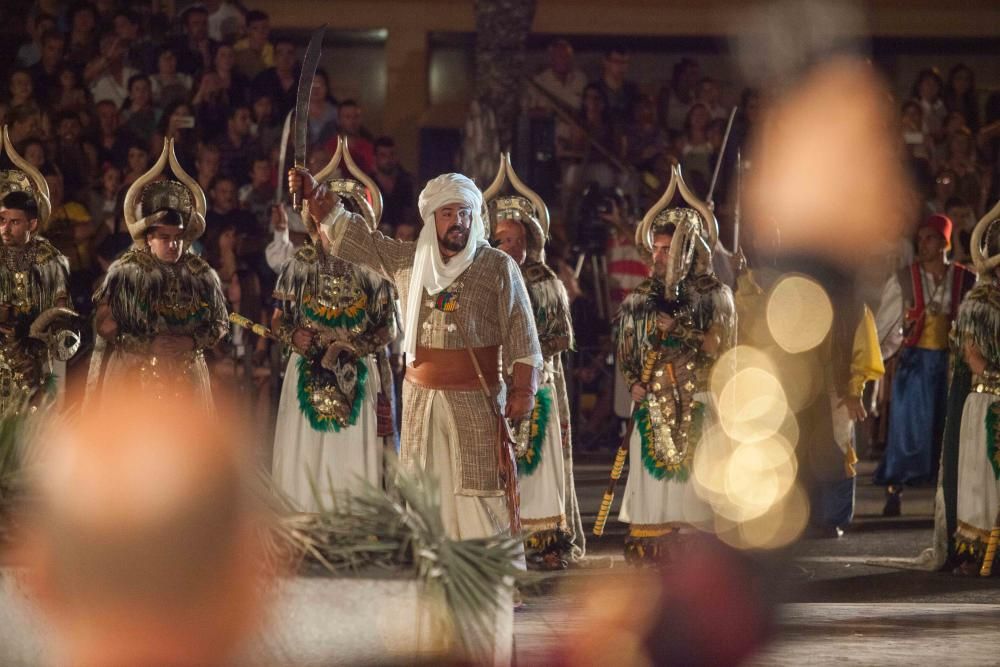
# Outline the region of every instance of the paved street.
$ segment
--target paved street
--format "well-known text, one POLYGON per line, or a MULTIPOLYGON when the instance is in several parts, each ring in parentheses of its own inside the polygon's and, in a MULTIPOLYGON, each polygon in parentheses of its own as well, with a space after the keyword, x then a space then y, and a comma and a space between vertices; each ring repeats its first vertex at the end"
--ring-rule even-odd
MULTIPOLYGON (((753 665, 849 664, 866 665, 915 664, 984 665, 1000 662, 1000 579, 961 578, 945 573, 897 569, 871 563, 882 558, 912 558, 931 544, 933 488, 906 490, 902 517, 882 518, 883 490, 870 484, 874 464, 863 462, 860 469, 855 522, 841 539, 804 539, 782 554, 765 554, 760 563, 776 586, 771 593, 780 599, 776 640, 753 661, 753 665)), ((620 555, 624 533, 621 525, 609 520, 607 535, 599 540, 588 535, 588 567, 557 574, 533 594, 526 595, 526 605, 515 617, 518 656, 528 663, 577 621, 561 587, 606 573, 608 567, 625 568, 620 555)), ((589 464, 576 466, 578 492, 588 530, 593 524, 609 466, 589 464)))

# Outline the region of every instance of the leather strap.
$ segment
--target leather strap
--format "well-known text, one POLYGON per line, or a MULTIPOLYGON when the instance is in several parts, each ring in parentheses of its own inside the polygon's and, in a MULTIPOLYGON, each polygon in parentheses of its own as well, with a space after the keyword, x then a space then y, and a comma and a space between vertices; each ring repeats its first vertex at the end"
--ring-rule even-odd
MULTIPOLYGON (((457 308, 453 315, 453 319, 459 332, 474 368, 482 390, 497 417, 502 417, 502 414, 487 383, 478 360, 471 346, 463 323, 457 313, 457 308)), ((511 441, 515 440, 510 432, 508 424, 507 428, 511 441)), ((506 419, 500 420, 506 425, 506 419)))

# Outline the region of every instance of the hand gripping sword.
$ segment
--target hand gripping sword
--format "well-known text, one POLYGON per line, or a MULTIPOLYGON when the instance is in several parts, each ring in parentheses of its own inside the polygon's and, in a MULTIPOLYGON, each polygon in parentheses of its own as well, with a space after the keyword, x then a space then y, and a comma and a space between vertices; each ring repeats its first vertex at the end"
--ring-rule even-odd
MULTIPOLYGON (((635 424, 635 412, 638 404, 633 402, 632 409, 626 432, 617 451, 614 463, 612 468, 608 487, 604 494, 593 530, 593 534, 598 537, 602 536, 609 515, 617 484, 622 474, 624 465, 628 455, 631 437, 635 424)), ((656 345, 647 352, 640 381, 645 386, 650 380, 659 355, 656 345)))
MULTIPOLYGON (((307 152, 308 125, 310 101, 313 82, 320 58, 323 38, 325 33, 325 24, 313 32, 304 55, 298 84, 293 129, 294 153, 294 163, 296 168, 304 168, 306 164, 307 152)), ((302 200, 300 192, 294 192, 292 199, 292 204, 295 211, 301 212, 302 206, 302 200)))

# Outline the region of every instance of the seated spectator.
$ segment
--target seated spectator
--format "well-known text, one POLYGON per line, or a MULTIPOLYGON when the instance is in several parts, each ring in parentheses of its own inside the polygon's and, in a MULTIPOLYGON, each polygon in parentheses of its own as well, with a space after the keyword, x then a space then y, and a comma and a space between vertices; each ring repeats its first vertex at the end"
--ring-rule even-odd
POLYGON ((325 144, 336 138, 338 129, 338 112, 337 101, 331 94, 328 75, 321 67, 316 73, 310 98, 308 133, 308 139, 309 145, 316 145, 325 144))
POLYGON ((709 112, 711 119, 727 119, 730 113, 730 108, 721 103, 721 89, 717 80, 711 77, 703 77, 698 83, 696 88, 695 101, 705 106, 709 112))
POLYGON ((184 169, 192 174, 195 168, 195 159, 197 152, 199 135, 195 117, 191 105, 182 101, 177 101, 165 108, 153 137, 151 145, 152 153, 158 155, 162 149, 164 139, 171 137, 174 141, 174 148, 179 161, 184 169))
POLYGON ((123 107, 121 114, 124 129, 135 138, 148 142, 152 137, 160 118, 160 110, 153 106, 151 84, 149 78, 144 74, 136 74, 129 79, 128 86, 129 95, 123 107))
POLYGON ((115 165, 107 163, 102 166, 100 179, 96 187, 90 190, 87 202, 87 207, 90 215, 95 224, 95 245, 99 245, 106 238, 117 231, 116 218, 121 213, 118 209, 119 197, 122 181, 122 170, 115 165))
POLYGON ((11 141, 17 145, 29 139, 44 140, 48 138, 48 119, 33 105, 15 107, 8 112, 6 120, 11 141))
POLYGON ((26 107, 37 108, 38 106, 34 96, 34 85, 30 72, 22 68, 15 68, 8 77, 8 95, 3 104, 4 116, 12 109, 20 107, 26 107))
POLYGON ((210 240, 206 245, 205 252, 205 259, 217 273, 223 285, 227 284, 241 266, 237 256, 237 246, 238 242, 236 222, 226 222, 211 235, 210 240))
POLYGON ((82 119, 90 119, 90 99, 87 91, 83 86, 77 71, 71 67, 65 65, 59 72, 60 88, 51 101, 51 108, 53 112, 71 112, 77 114, 82 119))
POLYGON ((208 192, 214 183, 219 174, 220 158, 220 152, 217 145, 205 143, 201 143, 197 149, 195 162, 196 178, 203 191, 208 192))
POLYGON ((83 140, 82 132, 83 128, 78 114, 71 112, 63 112, 55 119, 56 138, 53 158, 59 167, 63 177, 65 190, 68 199, 83 200, 91 187, 93 174, 96 170, 97 160, 97 149, 89 142, 83 140))
POLYGON ((699 103, 695 103, 689 110, 684 126, 681 163, 688 182, 699 196, 705 197, 707 190, 708 182, 714 166, 709 162, 714 149, 708 138, 707 130, 711 117, 707 108, 699 103), (693 187, 698 180, 700 187, 693 187))
POLYGON ((943 131, 943 122, 948 112, 942 99, 943 85, 940 76, 935 69, 924 69, 917 76, 911 92, 912 98, 920 104, 923 112, 923 132, 938 144, 944 140, 943 131))
POLYGON ((93 138, 93 142, 97 150, 97 163, 123 164, 127 157, 129 139, 127 134, 120 126, 120 117, 118 108, 111 100, 105 100, 96 104, 96 126, 93 138))
POLYGON ((296 60, 296 47, 292 41, 284 39, 277 39, 274 46, 274 66, 264 70, 255 77, 252 86, 253 92, 265 94, 272 100, 276 118, 284 119, 287 113, 294 108, 297 89, 298 75, 296 60))
POLYGON ((639 90, 635 83, 626 79, 630 60, 629 54, 624 48, 614 47, 607 51, 602 62, 602 73, 600 78, 592 84, 598 86, 603 93, 607 102, 607 112, 612 123, 617 131, 622 132, 626 126, 633 118, 634 106, 639 96, 639 90))
POLYGON ((969 251, 972 232, 978 220, 971 206, 958 197, 952 197, 945 204, 945 214, 954 224, 952 235, 952 247, 951 258, 956 261, 967 265, 971 264, 971 256, 969 251))
POLYGON ((34 95, 40 103, 47 104, 52 96, 58 91, 59 85, 58 74, 64 63, 64 54, 65 40, 61 33, 53 29, 43 35, 41 53, 39 61, 29 68, 33 82, 34 95))
POLYGON ((960 112, 965 120, 966 125, 974 132, 978 130, 980 126, 979 108, 974 74, 971 68, 960 62, 951 68, 943 96, 946 108, 950 111, 960 112))
MULTIPOLYGON (((348 149, 353 159, 359 168, 369 174, 374 172, 374 147, 370 139, 369 133, 363 128, 361 107, 354 99, 347 99, 340 103, 338 115, 339 134, 347 139, 348 149)), ((334 137, 324 145, 331 154, 335 151, 336 138, 334 137)))
POLYGON ((674 65, 670 84, 661 88, 658 99, 658 116, 667 129, 682 130, 691 105, 696 103, 697 85, 701 77, 699 64, 695 61, 685 57, 674 65))
POLYGON ((206 216, 206 247, 210 247, 223 231, 231 226, 235 229, 237 240, 236 250, 238 259, 255 272, 269 292, 273 287, 276 276, 267 264, 265 257, 265 249, 271 239, 267 223, 260 225, 250 212, 238 208, 236 181, 226 176, 219 176, 209 191, 209 210, 206 216))
POLYGON ((208 33, 210 38, 217 42, 226 42, 231 44, 234 40, 243 34, 245 30, 245 21, 243 13, 237 6, 227 0, 205 0, 204 6, 208 14, 208 33))
POLYGON ((92 60, 96 57, 98 50, 96 12, 93 5, 87 2, 79 2, 69 9, 69 32, 66 44, 66 61, 80 72, 92 60))
POLYGON ((129 186, 140 176, 148 170, 150 163, 150 155, 148 149, 148 143, 135 140, 129 145, 127 152, 126 167, 123 179, 123 186, 129 186))
POLYGON ((948 167, 942 167, 937 172, 935 176, 933 194, 926 202, 927 214, 941 213, 945 212, 946 203, 951 199, 957 195, 958 183, 958 178, 954 170, 948 167))
POLYGON ((99 74, 91 85, 90 89, 93 100, 97 103, 108 100, 114 103, 117 109, 121 109, 124 102, 128 95, 128 85, 133 76, 138 75, 138 71, 125 65, 124 60, 125 52, 116 36, 112 33, 107 33, 100 38, 100 61, 103 65, 99 74))
POLYGON ((155 70, 158 51, 157 47, 150 37, 141 33, 141 26, 138 16, 131 11, 120 9, 114 12, 113 27, 115 33, 126 52, 125 59, 127 65, 141 72, 151 72, 155 70))
POLYGON ((235 69, 235 59, 234 50, 231 45, 225 43, 216 45, 213 61, 213 69, 219 78, 219 84, 225 94, 228 105, 247 104, 249 97, 249 82, 240 72, 235 69))
MULTIPOLYGON (((612 188, 617 184, 618 170, 607 154, 618 157, 623 154, 623 139, 616 131, 607 112, 606 100, 602 87, 591 82, 583 91, 580 121, 581 127, 574 126, 565 154, 569 158, 562 175, 562 210, 573 213, 566 215, 574 225, 580 219, 574 207, 578 206, 583 189, 586 184, 596 183, 600 188, 612 188), (604 150, 595 149, 594 143, 599 144, 604 150)), ((575 227, 571 226, 568 233, 575 239, 575 227)))
POLYGON ((226 125, 226 132, 217 142, 220 154, 220 174, 234 180, 240 186, 249 180, 250 164, 250 157, 256 151, 250 134, 250 110, 245 104, 230 107, 226 125))
POLYGON ((912 158, 930 160, 933 152, 933 147, 924 133, 923 128, 923 108, 916 100, 909 100, 903 103, 901 110, 901 122, 902 138, 908 153, 912 158))
POLYGON ((246 14, 246 37, 235 43, 236 67, 246 78, 253 80, 261 71, 274 66, 274 45, 270 43, 269 38, 270 25, 268 16, 265 12, 253 10, 246 14))
POLYGON ((251 136, 256 144, 261 147, 279 147, 284 119, 277 119, 274 115, 273 104, 269 95, 258 91, 252 94, 251 109, 252 113, 251 136))
POLYGON ((165 46, 159 50, 156 60, 156 73, 150 77, 152 89, 154 104, 163 108, 180 101, 186 101, 191 97, 192 81, 190 76, 177 70, 178 63, 176 53, 171 46, 165 46))
POLYGON ((238 195, 239 207, 253 214, 259 228, 264 229, 270 224, 270 212, 274 202, 276 186, 272 178, 273 171, 271 161, 266 155, 258 154, 252 158, 249 176, 251 181, 239 188, 238 195))
POLYGON ((653 171, 656 159, 664 152, 667 140, 666 133, 657 121, 655 103, 649 95, 641 95, 636 103, 634 117, 625 133, 626 159, 629 164, 642 171, 653 171))
POLYGON ((31 36, 31 40, 19 46, 15 62, 18 67, 28 68, 36 64, 41 58, 43 36, 49 31, 56 29, 56 18, 52 15, 44 12, 36 14, 30 11, 26 17, 25 31, 31 36))
POLYGON ((389 136, 378 137, 374 144, 374 156, 375 168, 373 176, 383 196, 383 205, 382 222, 389 230, 389 235, 405 222, 411 221, 415 214, 415 198, 412 177, 399 163, 394 140, 389 136))
POLYGON ((188 6, 181 15, 182 34, 170 43, 171 49, 176 54, 178 70, 192 77, 198 76, 203 72, 211 69, 212 55, 214 44, 208 33, 208 14, 204 7, 199 4, 188 6))
MULTIPOLYGON (((551 141, 553 145, 551 149, 543 148, 543 150, 552 150, 557 158, 562 158, 564 149, 569 142, 572 130, 571 125, 565 118, 554 112, 555 104, 559 102, 566 111, 574 112, 580 108, 583 90, 587 83, 586 75, 574 65, 574 53, 571 45, 566 39, 556 39, 548 48, 549 65, 532 79, 535 85, 526 86, 522 104, 531 119, 552 122, 551 131, 543 125, 541 131, 543 140, 533 135, 532 144, 551 141)), ((532 133, 538 132, 537 125, 533 123, 532 133)))
POLYGON ((197 123, 203 137, 208 138, 220 135, 226 131, 226 123, 230 110, 225 91, 217 74, 213 71, 207 71, 201 77, 197 85, 197 91, 192 99, 192 103, 196 111, 197 123))
POLYGON ((18 145, 17 150, 27 162, 40 171, 49 168, 49 163, 48 154, 44 142, 36 138, 30 138, 18 145))
POLYGON ((983 186, 983 176, 977 160, 975 145, 971 132, 966 128, 962 128, 950 134, 947 138, 945 158, 943 164, 952 170, 957 178, 957 184, 956 195, 972 205, 977 214, 985 213, 985 194, 983 186))
POLYGON ((69 291, 76 311, 85 316, 91 312, 91 297, 93 293, 94 283, 102 271, 93 254, 94 225, 90 214, 85 205, 73 198, 66 197, 61 173, 53 168, 43 172, 48 185, 51 209, 51 215, 44 234, 67 258, 70 270, 69 291))

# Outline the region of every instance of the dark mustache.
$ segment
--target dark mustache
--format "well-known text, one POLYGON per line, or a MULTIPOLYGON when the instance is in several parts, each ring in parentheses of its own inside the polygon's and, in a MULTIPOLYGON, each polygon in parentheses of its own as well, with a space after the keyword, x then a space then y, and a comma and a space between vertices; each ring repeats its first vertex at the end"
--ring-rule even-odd
POLYGON ((454 231, 463 232, 463 233, 467 231, 465 228, 459 225, 454 225, 447 230, 449 234, 454 231))

